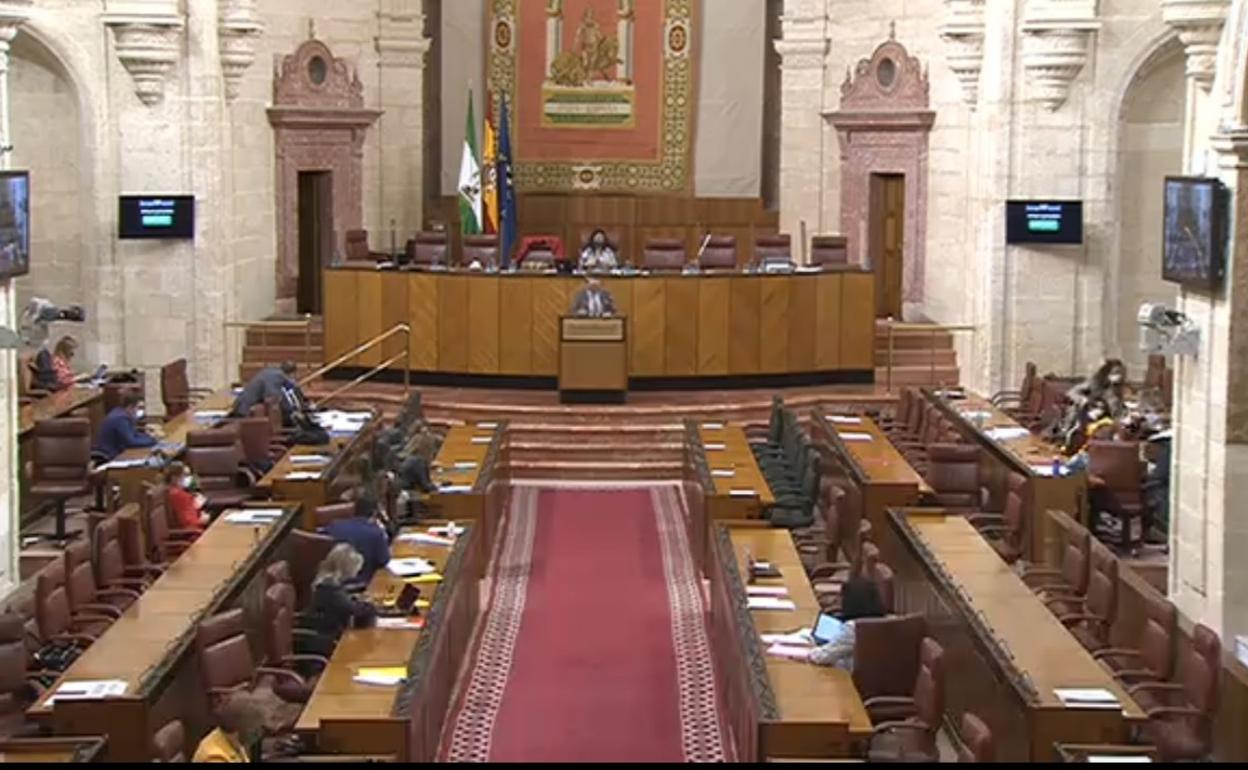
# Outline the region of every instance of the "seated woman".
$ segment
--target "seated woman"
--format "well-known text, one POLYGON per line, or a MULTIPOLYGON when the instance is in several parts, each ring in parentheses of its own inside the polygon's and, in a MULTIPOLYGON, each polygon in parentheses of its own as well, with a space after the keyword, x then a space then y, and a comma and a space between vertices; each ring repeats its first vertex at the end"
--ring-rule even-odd
POLYGON ((71 366, 77 350, 78 343, 71 336, 62 336, 57 342, 50 354, 45 348, 37 355, 35 363, 36 373, 35 386, 40 389, 56 392, 72 387, 79 379, 71 366))
POLYGON ((321 564, 314 580, 312 600, 310 608, 311 627, 325 642, 331 650, 344 630, 350 627, 369 627, 375 623, 377 613, 375 607, 369 602, 358 599, 347 590, 347 586, 354 581, 364 564, 364 557, 351 546, 345 543, 339 543, 332 548, 321 564))
POLYGON ((839 617, 842 622, 840 629, 834 638, 815 648, 809 653, 808 660, 815 664, 835 667, 852 672, 855 641, 855 621, 859 619, 881 617, 885 614, 883 605, 876 584, 867 578, 859 576, 852 578, 843 585, 842 592, 842 607, 839 617))
POLYGON ((162 477, 168 489, 168 502, 181 529, 202 531, 210 521, 208 514, 204 510, 205 498, 194 491, 194 480, 183 463, 176 461, 167 464, 162 477))
POLYGON ((592 234, 588 243, 582 251, 580 257, 580 269, 586 271, 593 271, 610 270, 618 267, 618 259, 614 250, 608 242, 605 231, 597 228, 592 234))
POLYGON ((1126 368, 1122 361, 1117 359, 1108 359, 1090 378, 1077 385, 1068 392, 1067 397, 1077 407, 1081 407, 1092 399, 1100 399, 1104 401, 1109 411, 1109 416, 1117 420, 1125 415, 1127 402, 1130 393, 1126 382, 1127 376, 1126 368))

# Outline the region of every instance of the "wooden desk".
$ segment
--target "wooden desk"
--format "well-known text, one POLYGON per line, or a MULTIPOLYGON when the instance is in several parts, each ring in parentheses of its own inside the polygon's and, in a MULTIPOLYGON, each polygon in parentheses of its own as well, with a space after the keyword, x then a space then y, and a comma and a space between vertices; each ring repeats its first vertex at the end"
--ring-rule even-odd
POLYGON ((708 514, 711 520, 729 520, 762 519, 764 511, 775 503, 775 498, 765 477, 758 465, 743 428, 739 425, 720 423, 695 423, 698 437, 711 476, 715 494, 709 501, 708 514), (732 471, 734 475, 730 477, 715 475, 717 471, 732 471), (750 494, 744 496, 734 495, 733 490, 750 494))
POLYGON ((863 516, 869 520, 875 533, 887 532, 886 517, 888 508, 914 506, 922 496, 931 492, 929 485, 912 467, 873 420, 867 416, 830 415, 821 405, 812 412, 811 431, 812 438, 828 448, 851 480, 860 490, 863 500, 863 516), (870 436, 870 440, 857 440, 854 434, 870 436))
POLYGON ((358 432, 351 436, 331 438, 330 443, 322 446, 302 445, 293 446, 256 485, 271 499, 296 502, 301 506, 300 527, 311 532, 317 529, 315 513, 317 509, 334 502, 333 487, 340 474, 347 470, 354 459, 370 448, 380 424, 379 414, 375 411, 358 432), (330 460, 323 464, 297 463, 293 458, 301 456, 327 456, 330 460), (293 472, 317 472, 317 478, 287 478, 293 472))
MULTIPOLYGON (((397 537, 392 551, 395 558, 418 556, 436 563, 444 578, 440 584, 421 584, 422 596, 433 605, 420 613, 425 625, 420 629, 350 629, 344 633, 296 725, 296 732, 314 743, 318 752, 329 754, 391 754, 403 761, 433 761, 443 720, 449 710, 450 698, 478 613, 479 582, 484 570, 475 525, 458 538, 454 548, 414 545, 397 537), (397 688, 357 684, 353 678, 360 668, 407 666, 408 680, 397 688)), ((401 581, 383 568, 374 577, 367 592, 377 598, 401 581)))
POLYGON ((102 755, 105 745, 105 739, 98 737, 54 737, 52 738, 12 738, 0 740, 0 764, 7 763, 84 763, 95 762, 102 755))
POLYGON ((920 612, 928 618, 929 632, 944 646, 947 672, 958 672, 946 688, 946 717, 956 722, 964 712, 972 711, 986 720, 994 733, 999 761, 1053 761, 1055 742, 1086 743, 1123 743, 1129 738, 1129 727, 1146 719, 1145 714, 1106 670, 1102 668, 965 519, 935 511, 896 510, 889 514, 893 535, 883 555, 896 572, 900 612, 920 612), (1060 688, 1092 688, 1108 690, 1117 697, 1122 709, 1066 708, 1053 690, 1060 688))
POLYGON ((33 461, 33 434, 35 425, 42 421, 70 416, 79 411, 90 420, 92 438, 103 418, 103 390, 98 388, 75 386, 37 400, 20 408, 18 426, 18 446, 20 511, 22 524, 30 523, 35 517, 41 502, 29 492, 30 481, 26 471, 27 465, 33 461))
POLYGON ((442 487, 448 486, 464 491, 439 492, 426 496, 425 501, 439 519, 480 521, 483 515, 486 489, 490 481, 501 450, 506 428, 505 422, 483 422, 456 426, 449 429, 431 466, 431 477, 435 485, 442 487))
MULTIPOLYGON (((184 676, 179 664, 191 649, 198 620, 228 607, 244 593, 272 559, 295 521, 296 510, 290 506, 276 523, 255 527, 230 524, 222 518, 213 523, 183 555, 173 562, 151 587, 70 666, 57 682, 83 680, 123 680, 128 684, 125 696, 101 701, 71 701, 47 704, 56 684, 27 710, 28 717, 49 724, 57 735, 104 734, 108 736, 107 760, 147 762, 149 738, 158 727, 159 700, 186 698, 172 680, 184 676)), ((192 673, 185 684, 202 695, 202 685, 192 673)))
POLYGON ((1024 509, 1028 518, 1029 549, 1025 556, 1032 560, 1038 559, 1056 535, 1045 523, 1044 512, 1050 509, 1067 511, 1086 526, 1088 520, 1087 491, 1087 474, 1081 471, 1066 477, 1053 477, 1051 471, 1054 459, 1061 454, 1058 448, 1029 432, 1014 438, 1000 439, 990 437, 987 432, 996 429, 1019 429, 1021 425, 980 395, 968 393, 966 399, 948 400, 926 390, 924 395, 942 410, 963 436, 984 448, 983 477, 996 504, 989 506, 1001 511, 1008 486, 1008 474, 1013 473, 1025 476, 1028 480, 1024 509))
POLYGON ((765 529, 734 529, 716 525, 716 556, 711 559, 712 639, 717 675, 738 749, 738 761, 752 762, 766 757, 815 758, 862 756, 872 726, 849 672, 766 655, 759 634, 789 632, 812 624, 820 610, 788 531, 765 529), (781 578, 757 581, 759 585, 785 585, 796 611, 751 611, 746 608, 746 550, 757 560, 771 562, 781 571, 781 578))
MULTIPOLYGON (((603 286, 613 295, 618 314, 628 318, 629 378, 723 378, 756 375, 822 374, 825 380, 869 381, 874 368, 875 280, 872 272, 849 268, 818 273, 770 276, 738 273, 715 275, 659 275, 603 278, 603 286)), ((325 356, 332 360, 398 323, 409 323, 421 333, 414 335, 407 369, 417 372, 555 379, 559 363, 559 321, 584 283, 579 277, 553 275, 383 271, 342 266, 324 270, 325 356)), ((359 355, 350 365, 370 368, 403 350, 396 339, 396 346, 359 355)))

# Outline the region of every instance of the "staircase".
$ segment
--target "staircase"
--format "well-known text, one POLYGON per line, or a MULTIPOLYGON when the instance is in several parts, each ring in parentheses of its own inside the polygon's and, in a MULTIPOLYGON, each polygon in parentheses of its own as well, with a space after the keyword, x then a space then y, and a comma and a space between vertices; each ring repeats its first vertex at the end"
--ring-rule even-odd
POLYGON ((267 322, 299 322, 303 320, 303 316, 273 316, 262 322, 250 325, 244 331, 244 340, 239 369, 239 382, 245 382, 261 369, 288 360, 294 361, 302 372, 309 372, 318 367, 324 362, 324 344, 323 321, 320 317, 312 317, 310 330, 306 332, 301 328, 276 328, 266 327, 267 322))
MULTIPOLYGON (((893 331, 892 355, 892 384, 894 391, 901 386, 932 386, 955 385, 959 383, 960 373, 952 332, 917 330, 908 325, 907 329, 893 331)), ((875 344, 876 384, 881 387, 888 385, 889 345, 888 321, 877 321, 875 344)))

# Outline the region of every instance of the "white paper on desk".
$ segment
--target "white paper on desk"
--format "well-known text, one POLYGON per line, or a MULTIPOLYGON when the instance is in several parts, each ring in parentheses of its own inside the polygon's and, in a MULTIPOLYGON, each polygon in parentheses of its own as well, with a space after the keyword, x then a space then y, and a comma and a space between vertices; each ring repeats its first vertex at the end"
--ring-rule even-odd
POLYGON ((439 494, 463 494, 470 493, 473 488, 471 485, 459 484, 458 485, 452 484, 438 487, 437 492, 439 494))
POLYGON ((721 430, 725 428, 724 423, 720 422, 708 422, 702 424, 702 429, 713 430, 721 430))
POLYGON ((1030 466, 1031 470, 1037 475, 1043 477, 1053 477, 1056 475, 1060 475, 1060 471, 1056 474, 1052 465, 1042 465, 1036 464, 1030 466))
POLYGON ((497 422, 477 422, 476 427, 484 429, 495 429, 499 426, 497 422))
POLYGON ((841 432, 838 434, 842 441, 851 442, 869 442, 873 441, 873 437, 870 433, 850 432, 841 432))
POLYGON ((59 700, 95 700, 123 695, 128 687, 124 680, 82 680, 63 682, 45 702, 50 705, 59 700))
POLYGON ((730 478, 735 477, 736 473, 735 469, 713 469, 711 472, 711 476, 715 478, 730 478))
POLYGON ((797 646, 777 643, 772 645, 767 649, 766 653, 773 656, 792 659, 807 660, 810 653, 810 647, 797 646))
POLYGON ((722 443, 706 443, 703 448, 707 451, 722 451, 726 449, 726 445, 722 443))
POLYGON ((280 518, 281 511, 276 516, 263 511, 240 510, 242 511, 235 511, 224 514, 223 518, 228 524, 243 525, 261 525, 270 524, 280 518))
POLYGON ((986 419, 992 416, 992 412, 983 410, 977 410, 969 409, 967 410, 959 410, 960 415, 969 420, 974 421, 982 419, 986 419))
POLYGON ((1086 763, 1151 763, 1152 761, 1150 757, 1146 755, 1086 755, 1086 763))
POLYGON ((1119 702, 1116 696, 1110 691, 1099 688, 1055 688, 1054 693, 1063 703, 1067 707, 1098 708, 1119 708, 1119 702))
POLYGON ((767 644, 780 644, 811 647, 814 643, 809 629, 801 629, 785 634, 780 634, 774 633, 761 635, 762 641, 767 644))
POLYGON ((1026 437, 1032 434, 1027 428, 1010 426, 1002 426, 1004 427, 991 428, 984 431, 984 435, 993 440, 999 441, 1003 441, 1026 437))
POLYGON ((750 609, 765 610, 776 610, 791 611, 796 609, 796 603, 790 600, 778 597, 768 596, 749 596, 747 599, 747 607, 750 609))
POLYGON ((458 525, 453 522, 446 523, 448 524, 429 527, 428 532, 434 535, 440 535, 452 537, 456 537, 467 531, 466 527, 458 525))
POLYGON ((475 436, 471 438, 471 444, 478 445, 487 445, 493 442, 493 436, 475 436))
POLYGON ((382 686, 396 686, 402 683, 405 677, 370 673, 366 674, 357 674, 353 676, 353 681, 360 684, 364 684, 382 686))
POLYGON ((258 507, 252 508, 241 509, 245 512, 256 518, 267 518, 275 520, 282 517, 285 513, 285 509, 281 508, 265 508, 258 507))
POLYGON ((478 463, 474 461, 457 461, 452 464, 451 468, 455 470, 472 470, 478 468, 478 463))
POLYGON ((292 465, 324 465, 330 463, 333 458, 323 455, 310 454, 306 455, 293 455, 289 458, 292 465))
POLYGON ((842 425, 861 425, 863 420, 859 417, 836 415, 827 415, 827 420, 832 423, 842 425))
POLYGON ((788 595, 788 589, 784 586, 771 586, 747 585, 747 596, 766 596, 783 597, 788 595))
POLYGON ((397 577, 411 577, 429 574, 437 570, 435 566, 427 560, 415 557, 409 558, 391 559, 386 568, 397 577))
POLYGON ((318 471, 293 471, 287 473, 284 477, 285 480, 292 481, 302 481, 319 480, 322 474, 318 471))
POLYGON ((758 491, 751 489, 731 489, 729 493, 729 497, 748 498, 754 498, 758 497, 758 491))
POLYGON ((416 531, 415 533, 401 533, 397 536, 397 540, 403 542, 450 547, 454 544, 454 540, 447 538, 416 531))
POLYGON ((420 630, 423 626, 422 622, 414 621, 409 618, 397 617, 384 617, 377 619, 375 624, 377 628, 385 629, 404 630, 420 630))
POLYGON ((122 459, 114 460, 100 466, 98 470, 120 470, 145 466, 148 462, 147 458, 136 458, 134 459, 122 459))

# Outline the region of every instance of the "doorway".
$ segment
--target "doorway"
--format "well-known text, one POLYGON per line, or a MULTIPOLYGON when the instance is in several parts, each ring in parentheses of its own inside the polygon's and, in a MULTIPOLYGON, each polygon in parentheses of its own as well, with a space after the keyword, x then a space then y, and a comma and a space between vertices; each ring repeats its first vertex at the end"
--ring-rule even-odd
POLYGON ((328 171, 298 172, 298 256, 297 313, 321 314, 322 305, 321 288, 322 284, 322 269, 332 262, 334 243, 332 185, 332 173, 328 171))
POLYGON ((903 174, 870 174, 868 256, 876 277, 876 297, 877 317, 890 317, 901 320, 902 316, 903 256, 904 246, 906 183, 903 174))

